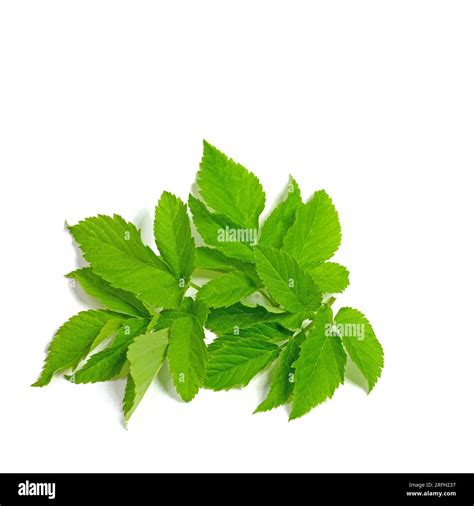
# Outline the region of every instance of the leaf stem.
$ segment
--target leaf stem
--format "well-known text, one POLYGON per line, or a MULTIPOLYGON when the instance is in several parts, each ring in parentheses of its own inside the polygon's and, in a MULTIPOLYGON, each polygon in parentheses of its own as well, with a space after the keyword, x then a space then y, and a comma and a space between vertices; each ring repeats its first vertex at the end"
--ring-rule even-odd
POLYGON ((271 296, 268 292, 263 289, 260 289, 259 292, 271 306, 278 307, 279 307, 279 305, 271 296))
POLYGON ((153 331, 153 329, 160 316, 159 314, 155 314, 151 319, 147 327, 146 332, 147 333, 153 331))
MULTIPOLYGON (((334 302, 335 302, 336 298, 332 296, 327 300, 327 301, 323 303, 321 307, 324 306, 331 307, 334 302)), ((315 321, 314 318, 303 330, 304 334, 305 333, 314 325, 315 321)))
POLYGON ((193 288, 197 290, 199 290, 203 287, 196 284, 191 281, 189 281, 189 285, 193 288))
POLYGON ((304 333, 305 333, 310 330, 310 328, 314 325, 315 321, 316 320, 312 320, 302 331, 304 333))
POLYGON ((331 307, 334 302, 335 302, 336 298, 333 296, 331 296, 324 304, 329 307, 331 307))

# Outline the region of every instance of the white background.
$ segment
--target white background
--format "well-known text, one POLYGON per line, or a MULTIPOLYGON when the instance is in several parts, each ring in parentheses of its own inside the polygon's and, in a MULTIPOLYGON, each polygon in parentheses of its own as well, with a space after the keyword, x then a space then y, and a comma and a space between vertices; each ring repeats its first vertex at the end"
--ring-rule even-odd
POLYGON ((390 472, 473 471, 473 378, 474 338, 472 316, 474 113, 474 3, 459 1, 335 2, 299 1, 220 1, 114 2, 1 2, 0 7, 1 338, 0 359, 0 471, 221 471, 390 472), (165 188, 186 199, 199 162, 204 137, 260 176, 272 204, 292 173, 308 197, 315 189, 326 188, 338 208, 343 228, 343 245, 335 258, 350 268, 352 284, 334 306, 349 305, 365 311, 385 348, 386 365, 380 382, 370 396, 349 380, 330 400, 301 419, 287 423, 287 409, 251 415, 263 394, 261 377, 244 390, 220 393, 202 391, 191 404, 178 403, 169 384, 154 384, 126 430, 121 425, 120 401, 123 383, 75 386, 59 378, 44 390, 29 387, 40 371, 46 346, 57 327, 85 305, 61 276, 78 266, 78 256, 63 225, 94 214, 118 212, 143 227, 148 241, 154 204, 165 188))

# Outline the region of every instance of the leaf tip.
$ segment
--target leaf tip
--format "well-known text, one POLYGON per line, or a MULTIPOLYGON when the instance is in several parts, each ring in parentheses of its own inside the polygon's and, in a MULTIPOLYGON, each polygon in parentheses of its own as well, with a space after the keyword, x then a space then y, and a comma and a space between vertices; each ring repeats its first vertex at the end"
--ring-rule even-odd
POLYGON ((52 374, 48 374, 48 373, 45 368, 41 373, 36 381, 29 386, 34 387, 42 387, 47 386, 50 382, 52 378, 52 374))

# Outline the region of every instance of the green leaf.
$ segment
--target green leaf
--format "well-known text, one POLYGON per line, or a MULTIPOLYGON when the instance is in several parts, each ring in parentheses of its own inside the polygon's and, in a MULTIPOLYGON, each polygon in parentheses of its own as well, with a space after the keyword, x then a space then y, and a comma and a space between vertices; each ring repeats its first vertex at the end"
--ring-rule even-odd
POLYGON ((368 381, 368 391, 371 391, 379 379, 384 363, 384 356, 383 349, 376 337, 373 328, 363 313, 355 309, 349 307, 345 307, 340 309, 335 318, 335 322, 337 331, 342 338, 344 346, 353 361, 368 381))
POLYGON ((259 247, 255 252, 256 267, 259 275, 273 298, 287 310, 295 313, 308 310, 317 309, 321 303, 321 294, 314 283, 310 275, 305 272, 298 264, 296 260, 285 253, 274 248, 266 247, 259 247))
POLYGON ((297 211, 303 204, 301 198, 300 190, 295 180, 290 176, 290 182, 288 186, 288 191, 286 199, 279 204, 266 219, 262 227, 259 242, 260 245, 274 247, 278 249, 283 246, 283 240, 290 227, 293 225, 297 211))
POLYGON ((238 260, 228 257, 216 249, 207 247, 197 247, 196 249, 195 268, 200 269, 221 271, 228 272, 238 270, 242 262, 238 260))
MULTIPOLYGON (((188 301, 188 307, 187 311, 193 316, 194 316, 201 327, 204 327, 208 318, 209 310, 208 306, 204 303, 198 300, 194 300, 188 296, 184 302, 188 301)), ((182 307, 186 307, 184 303, 182 307)))
POLYGON ((91 264, 94 271, 113 286, 133 293, 146 304, 156 307, 165 307, 169 308, 178 306, 181 301, 185 288, 181 286, 171 273, 166 265, 149 247, 145 246, 141 240, 139 230, 132 224, 127 222, 117 215, 112 217, 100 215, 85 220, 69 228, 73 236, 82 249, 84 256, 91 264))
POLYGON ((163 192, 155 208, 154 235, 160 256, 143 243, 139 228, 117 215, 88 218, 69 228, 90 266, 70 273, 68 277, 79 282, 87 293, 97 299, 106 309, 80 313, 60 328, 50 345, 43 370, 34 386, 46 385, 56 372, 69 373, 70 382, 87 383, 128 377, 122 403, 127 422, 168 356, 171 377, 178 393, 184 401, 191 401, 203 385, 216 391, 247 385, 256 374, 274 363, 266 399, 256 408, 256 412, 265 411, 293 401, 290 419, 300 417, 332 395, 342 382, 348 353, 367 380, 369 393, 377 382, 383 367, 383 350, 365 316, 353 308, 342 308, 333 322, 330 306, 335 300, 332 294, 341 292, 349 285, 349 274, 346 268, 329 260, 341 244, 341 231, 337 213, 326 191, 317 191, 307 203, 303 204, 299 187, 291 176, 287 193, 271 211, 259 230, 259 220, 265 205, 265 194, 256 176, 206 142, 195 188, 196 198, 190 194, 188 204, 169 192, 163 192), (219 336, 206 346, 204 327, 219 336), (190 281, 192 277, 205 280, 202 287, 190 281), (198 233, 201 247, 196 248, 193 231, 198 233), (254 299, 262 305, 247 306, 254 299), (190 287, 194 298, 185 296, 190 287), (187 208, 191 211, 194 223, 190 221, 187 208))
POLYGON ((349 284, 349 271, 343 266, 337 263, 329 262, 324 262, 311 267, 307 267, 307 271, 312 277, 314 281, 321 291, 325 293, 339 293, 345 290, 349 284))
POLYGON ((338 250, 341 240, 341 230, 337 212, 330 198, 324 190, 314 192, 314 194, 310 201, 298 209, 294 223, 284 238, 284 250, 289 254, 298 260, 299 264, 303 267, 310 266, 322 261, 329 259, 338 250))
POLYGON ((243 273, 235 272, 230 272, 213 279, 204 285, 199 291, 197 295, 198 300, 205 302, 209 307, 227 307, 236 303, 243 298, 250 295, 256 291, 257 287, 252 279, 243 273))
POLYGON ((206 387, 214 390, 227 390, 234 387, 247 385, 254 376, 278 356, 279 350, 278 346, 264 339, 241 337, 237 339, 232 339, 224 338, 224 342, 222 346, 214 345, 214 351, 209 354, 208 372, 205 384, 206 387))
POLYGON ((135 406, 135 387, 133 379, 130 374, 128 374, 122 404, 122 410, 124 415, 125 421, 125 426, 135 410, 136 406, 139 404, 140 400, 139 399, 135 406))
POLYGON ((245 228, 258 228, 258 218, 265 205, 265 194, 257 177, 242 166, 231 159, 204 140, 204 149, 199 171, 197 175, 197 181, 201 195, 208 206, 237 224, 245 228))
POLYGON ((154 229, 155 241, 164 261, 167 263, 176 279, 183 279, 187 282, 192 274, 194 267, 195 245, 191 233, 190 223, 186 206, 179 198, 168 192, 163 192, 155 211, 154 229))
POLYGON ((248 262, 253 262, 253 244, 256 240, 256 231, 253 229, 243 229, 222 215, 211 213, 202 202, 189 194, 188 205, 193 217, 194 224, 200 235, 207 245, 214 247, 228 256, 234 258, 248 262), (231 235, 233 230, 235 235, 231 235))
POLYGON ((294 388, 294 369, 293 365, 300 353, 300 345, 304 334, 300 334, 290 339, 279 358, 273 374, 269 392, 265 400, 256 408, 255 412, 260 412, 267 411, 285 404, 289 400, 294 388))
POLYGON ((189 317, 176 320, 172 325, 170 332, 170 343, 168 353, 168 357, 170 370, 176 390, 184 401, 188 402, 193 399, 204 382, 207 366, 207 351, 204 341, 204 331, 195 318, 189 317))
POLYGON ((126 388, 123 407, 124 409, 125 420, 128 421, 138 405, 141 401, 150 385, 162 366, 166 356, 166 352, 168 345, 168 330, 163 330, 158 332, 154 332, 137 336, 129 347, 127 354, 127 358, 130 364, 130 373, 126 388))
POLYGON ((253 325, 249 327, 240 329, 237 335, 241 337, 247 337, 256 338, 256 337, 273 341, 273 342, 277 342, 288 339, 292 335, 291 331, 283 327, 278 322, 268 322, 258 323, 253 325))
POLYGON ((78 384, 105 381, 118 377, 126 364, 128 349, 136 336, 143 334, 146 330, 149 320, 145 319, 129 319, 124 324, 110 346, 91 356, 82 368, 68 378, 72 382, 78 384))
POLYGON ((235 342, 242 338, 256 338, 276 343, 287 340, 292 334, 292 332, 282 327, 278 323, 272 322, 267 323, 261 323, 253 325, 247 328, 236 330, 236 333, 232 333, 220 335, 219 338, 215 339, 209 344, 208 349, 209 352, 213 352, 224 343, 235 342))
POLYGON ((238 341, 238 340, 242 338, 238 335, 227 334, 214 339, 207 347, 208 356, 210 357, 213 354, 219 349, 226 345, 234 343, 238 341))
POLYGON ((200 269, 226 272, 237 271, 244 271, 252 266, 250 263, 226 256, 225 254, 214 248, 204 247, 196 247, 195 269, 200 269))
POLYGON ((155 325, 153 326, 154 330, 159 330, 171 327, 175 320, 191 316, 194 317, 201 327, 205 326, 209 309, 202 301, 196 301, 189 297, 185 297, 179 308, 175 309, 164 310, 160 313, 155 325))
POLYGON ((85 267, 74 271, 66 275, 65 277, 78 281, 86 293, 99 301, 108 309, 115 312, 134 317, 145 317, 149 315, 148 311, 141 301, 135 297, 132 293, 113 287, 106 281, 93 272, 90 267, 85 267))
POLYGON ((258 323, 273 321, 277 321, 283 314, 287 315, 289 313, 275 313, 267 311, 263 306, 249 306, 239 303, 225 308, 216 308, 211 310, 207 320, 206 327, 213 332, 220 335, 240 330, 258 323))
POLYGON ((120 316, 103 310, 89 310, 80 312, 67 321, 56 333, 48 349, 47 357, 45 361, 44 366, 39 378, 32 386, 44 386, 48 384, 56 372, 60 372, 77 367, 80 361, 102 340, 113 334, 116 328, 121 322, 120 316), (107 332, 102 331, 106 328, 107 332))
POLYGON ((344 373, 346 362, 346 356, 340 338, 332 334, 330 330, 332 323, 332 312, 327 306, 323 306, 318 312, 315 319, 315 325, 311 330, 306 340, 302 343, 299 357, 294 364, 295 372, 295 383, 292 409, 290 415, 290 420, 301 417, 326 399, 332 397, 338 386, 344 382, 344 373))
POLYGON ((210 270, 220 272, 240 272, 247 275, 258 287, 263 286, 259 278, 254 265, 252 263, 242 261, 228 257, 216 249, 204 247, 200 247, 196 249, 196 260, 195 265, 196 269, 210 270))
POLYGON ((281 317, 277 320, 282 326, 288 329, 297 330, 301 328, 305 320, 311 320, 314 316, 314 311, 303 311, 296 313, 283 313, 281 317))

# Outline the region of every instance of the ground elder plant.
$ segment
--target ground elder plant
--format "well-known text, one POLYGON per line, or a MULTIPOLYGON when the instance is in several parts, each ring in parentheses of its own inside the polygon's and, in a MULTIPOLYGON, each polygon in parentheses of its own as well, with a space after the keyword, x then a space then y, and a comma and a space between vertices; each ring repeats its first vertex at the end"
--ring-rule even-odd
POLYGON ((46 386, 57 373, 63 374, 71 383, 92 383, 126 378, 123 405, 124 418, 128 421, 166 360, 177 392, 185 402, 191 401, 201 388, 224 390, 246 386, 259 372, 270 368, 270 383, 266 397, 256 408, 257 413, 291 403, 290 419, 299 418, 330 397, 344 381, 348 356, 365 377, 369 393, 380 376, 383 365, 383 351, 371 325, 362 312, 348 306, 333 312, 334 297, 349 285, 349 273, 345 267, 330 260, 341 244, 341 228, 336 210, 325 190, 316 191, 304 204, 297 182, 291 177, 285 198, 262 221, 261 214, 265 206, 265 194, 257 177, 205 141, 204 151, 197 177, 197 193, 189 196, 187 205, 171 193, 163 192, 155 209, 154 228, 156 251, 143 243, 139 229, 118 215, 90 217, 68 228, 89 265, 66 275, 104 307, 82 311, 66 322, 56 333, 49 347, 43 369, 34 386, 46 386), (206 342, 205 329, 215 338, 206 342))

